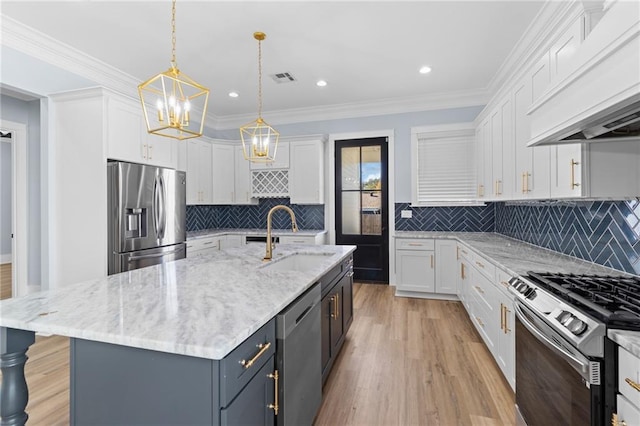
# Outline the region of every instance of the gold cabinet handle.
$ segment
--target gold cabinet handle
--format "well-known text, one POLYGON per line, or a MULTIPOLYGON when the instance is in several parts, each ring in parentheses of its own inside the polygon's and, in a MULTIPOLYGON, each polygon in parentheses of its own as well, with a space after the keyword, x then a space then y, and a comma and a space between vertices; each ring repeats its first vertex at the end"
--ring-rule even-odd
POLYGON ((456 246, 456 260, 459 260, 459 256, 460 248, 459 246, 456 246))
POLYGON ((434 255, 431 255, 430 258, 430 264, 432 270, 434 267, 434 255))
POLYGON ((521 178, 521 182, 522 182, 521 187, 521 191, 524 195, 526 193, 525 186, 525 174, 523 171, 521 178))
POLYGON ((339 319, 340 315, 339 304, 339 294, 336 294, 335 298, 336 312, 336 319, 339 319))
POLYGON ((479 317, 475 317, 476 320, 479 324, 481 326, 484 328, 484 324, 480 318, 479 317))
POLYGON ((575 189, 573 188, 577 187, 581 185, 575 181, 575 166, 580 164, 572 158, 570 162, 570 168, 571 178, 570 189, 575 189))
POLYGON ((143 159, 147 159, 148 155, 148 146, 147 144, 143 144, 143 149, 142 151, 143 159))
POLYGON ((476 263, 475 261, 476 265, 480 267, 480 268, 484 268, 485 266, 480 262, 476 261, 476 263))
POLYGON ((640 392, 640 384, 636 382, 629 378, 625 378, 625 382, 634 389, 639 392, 640 392))
POLYGON ((148 147, 148 159, 152 159, 153 147, 154 146, 149 144, 148 147))
POLYGON ((273 374, 268 374, 267 377, 270 378, 274 379, 274 386, 275 390, 274 395, 274 404, 269 404, 267 407, 274 410, 274 414, 278 416, 279 406, 279 391, 278 393, 279 387, 278 385, 279 381, 279 375, 278 370, 275 370, 273 374))
POLYGON ((504 333, 507 334, 512 330, 508 327, 508 314, 510 311, 506 305, 504 307, 504 333))
POLYGON ((421 247, 424 245, 420 243, 408 243, 409 246, 420 247, 421 247))
POLYGON ((478 195, 479 197, 483 197, 484 195, 484 186, 483 184, 479 184, 478 187, 478 195))
POLYGON ((612 413, 611 424, 611 426, 627 426, 627 423, 623 420, 619 420, 619 417, 617 413, 612 413))
POLYGON ((468 251, 466 251, 463 249, 461 249, 462 253, 465 255, 469 254, 466 252, 468 251))
POLYGON ((243 360, 240 361, 240 364, 246 369, 250 368, 270 347, 271 346, 271 342, 266 342, 268 343, 263 343, 256 345, 259 350, 249 361, 243 360))
POLYGON ((339 295, 337 294, 333 296, 332 295, 330 299, 333 305, 333 308, 330 316, 331 316, 332 319, 336 319, 336 321, 339 317, 339 295))
POLYGON ((500 281, 500 283, 504 286, 508 288, 509 286, 508 282, 504 281, 500 281))
POLYGON ((479 293, 484 294, 484 290, 480 287, 478 286, 474 286, 479 293))
POLYGON ((461 274, 461 279, 465 279, 466 278, 465 275, 465 267, 464 263, 461 263, 461 272, 460 270, 461 274))

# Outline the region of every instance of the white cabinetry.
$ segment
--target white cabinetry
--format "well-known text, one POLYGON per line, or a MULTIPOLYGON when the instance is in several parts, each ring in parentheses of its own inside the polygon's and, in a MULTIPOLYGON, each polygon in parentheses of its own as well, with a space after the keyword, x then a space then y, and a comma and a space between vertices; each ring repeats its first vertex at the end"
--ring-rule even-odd
POLYGON ((234 177, 234 191, 233 204, 258 204, 258 200, 251 197, 251 177, 250 162, 244 158, 243 150, 241 145, 236 145, 234 159, 235 164, 234 177))
POLYGON ((612 425, 640 425, 640 359, 624 348, 618 346, 618 383, 617 406, 617 416, 618 424, 612 422, 612 425))
POLYGON ((208 237, 204 237, 190 240, 187 241, 187 257, 192 257, 200 255, 209 254, 213 252, 218 251, 222 248, 223 242, 225 240, 225 236, 212 236, 208 237))
POLYGON ((435 240, 435 258, 436 262, 435 269, 435 283, 436 293, 445 294, 457 295, 458 291, 457 242, 454 240, 435 240))
POLYGON ((324 145, 322 140, 309 140, 307 141, 295 141, 290 144, 290 159, 289 180, 290 202, 293 204, 324 204, 324 145))
POLYGON ((279 244, 298 244, 319 245, 324 244, 325 240, 325 233, 320 233, 313 235, 288 235, 279 237, 279 244))
POLYGON ((435 293, 435 241, 431 239, 408 239, 400 238, 396 240, 396 266, 397 292, 410 292, 431 293, 435 293))
POLYGON ((490 115, 491 141, 493 158, 492 169, 492 199, 509 199, 513 198, 515 179, 515 161, 514 144, 512 132, 512 122, 511 99, 508 97, 498 102, 498 105, 490 115))
POLYGON ((233 144, 213 143, 212 148, 212 165, 213 187, 213 204, 217 204, 228 205, 233 204, 234 200, 235 160, 235 150, 233 144))
POLYGON ((111 159, 173 168, 177 168, 177 142, 172 139, 151 135, 147 133, 143 114, 139 102, 115 95, 110 95, 106 97, 107 105, 107 156, 111 159))
POLYGON ((508 291, 508 281, 510 277, 505 271, 497 270, 496 275, 496 285, 498 298, 496 303, 500 303, 499 320, 494 318, 494 323, 500 322, 500 329, 497 341, 496 350, 494 356, 504 376, 515 391, 515 315, 513 307, 514 300, 512 295, 508 291))
POLYGON ((187 141, 187 164, 186 168, 187 188, 187 194, 186 201, 188 205, 207 204, 212 204, 212 186, 213 182, 212 169, 212 144, 205 140, 197 140, 193 139, 187 141))
POLYGON ((283 169, 288 169, 290 165, 289 162, 289 142, 279 141, 276 151, 275 158, 273 162, 264 163, 258 162, 252 162, 250 166, 251 170, 260 170, 283 169))

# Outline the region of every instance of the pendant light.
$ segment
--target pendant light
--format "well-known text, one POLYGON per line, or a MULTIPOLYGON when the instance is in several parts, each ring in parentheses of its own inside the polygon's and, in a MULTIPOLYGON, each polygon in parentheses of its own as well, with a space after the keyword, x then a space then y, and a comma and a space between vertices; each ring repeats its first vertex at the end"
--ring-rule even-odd
POLYGON ((252 162, 264 163, 273 162, 275 158, 279 137, 279 133, 272 127, 263 120, 262 115, 262 60, 261 43, 267 36, 261 32, 255 32, 253 36, 258 42, 258 118, 254 121, 245 125, 240 128, 244 157, 248 160, 252 162))
POLYGON ((138 86, 139 95, 144 113, 147 129, 149 133, 181 140, 202 136, 209 94, 209 89, 197 83, 179 70, 176 61, 176 29, 175 22, 176 0, 173 0, 171 24, 172 30, 172 47, 171 68, 152 77, 138 86))

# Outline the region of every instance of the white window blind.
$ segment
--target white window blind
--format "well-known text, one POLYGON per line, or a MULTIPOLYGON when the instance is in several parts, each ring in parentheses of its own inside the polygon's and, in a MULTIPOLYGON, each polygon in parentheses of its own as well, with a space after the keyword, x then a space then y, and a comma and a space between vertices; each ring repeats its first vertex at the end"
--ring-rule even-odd
POLYGON ((474 130, 466 125, 462 128, 458 126, 443 126, 435 127, 433 131, 412 132, 412 152, 414 165, 412 169, 413 191, 412 205, 465 204, 476 203, 476 180, 474 130))

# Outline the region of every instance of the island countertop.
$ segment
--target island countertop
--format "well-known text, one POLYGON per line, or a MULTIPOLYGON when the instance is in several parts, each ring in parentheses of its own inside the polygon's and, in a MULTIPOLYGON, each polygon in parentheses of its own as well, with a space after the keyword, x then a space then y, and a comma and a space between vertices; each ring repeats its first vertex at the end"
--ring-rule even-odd
POLYGON ((127 272, 13 299, 0 301, 0 326, 191 356, 219 360, 280 312, 320 278, 326 272, 355 250, 354 246, 292 245, 277 245, 273 262, 293 254, 318 254, 318 266, 305 271, 283 271, 271 270, 262 261, 264 249, 263 245, 249 245, 127 272))

